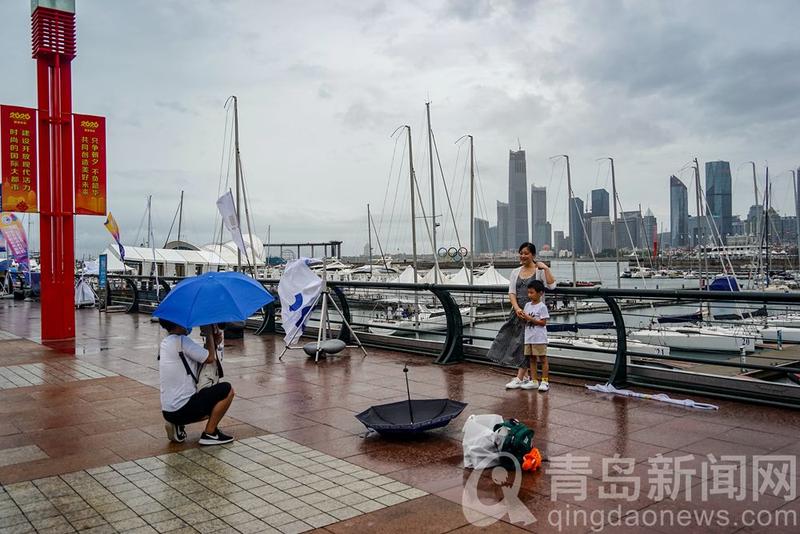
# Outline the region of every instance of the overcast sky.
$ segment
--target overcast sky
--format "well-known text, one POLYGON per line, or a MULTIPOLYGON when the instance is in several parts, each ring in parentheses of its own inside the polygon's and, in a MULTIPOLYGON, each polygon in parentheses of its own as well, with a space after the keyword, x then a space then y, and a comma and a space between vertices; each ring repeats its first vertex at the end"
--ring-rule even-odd
MULTIPOLYGON (((123 242, 133 243, 150 193, 153 197, 156 241, 165 239, 182 189, 186 190, 184 226, 187 239, 201 244, 211 241, 226 122, 225 98, 234 93, 239 96, 241 151, 256 233, 264 239, 271 224, 273 241, 344 240, 344 253, 361 252, 366 241, 366 204, 370 202, 386 250, 408 249, 409 202, 407 167, 399 167, 406 144, 389 137, 398 125, 411 124, 416 168, 428 216, 430 192, 424 102, 431 100, 432 122, 462 241, 468 240, 465 152, 454 142, 465 133, 474 135, 480 179, 479 216, 487 206, 491 223, 495 223, 495 199, 507 200, 508 150, 520 144, 527 152, 528 183, 549 186, 548 212, 556 230, 566 227, 566 197, 563 166, 547 159, 556 153, 571 155, 574 193, 584 199, 592 188, 610 186, 607 169, 595 159, 614 155, 623 208, 650 208, 668 228, 669 174, 678 174, 692 188, 690 170, 681 170, 695 155, 702 162, 724 158, 732 163, 735 213, 743 213, 752 202, 752 181, 745 161, 756 160, 761 181, 767 160, 775 183, 776 208, 791 211, 789 169, 800 165, 800 33, 800 3, 793 1, 494 1, 474 0, 386 2, 162 1, 77 0, 78 55, 73 64, 74 111, 107 116, 110 207, 122 228, 123 242)), ((30 52, 30 13, 28 0, 0 1, 0 103, 34 106, 35 74, 30 52)), ((100 217, 78 217, 76 240, 79 255, 99 253, 108 241, 100 217)), ((456 244, 451 222, 442 226, 439 244, 456 244)), ((437 184, 437 214, 447 215, 441 178, 437 184)), ((425 231, 420 227, 420 249, 430 251, 425 231)))

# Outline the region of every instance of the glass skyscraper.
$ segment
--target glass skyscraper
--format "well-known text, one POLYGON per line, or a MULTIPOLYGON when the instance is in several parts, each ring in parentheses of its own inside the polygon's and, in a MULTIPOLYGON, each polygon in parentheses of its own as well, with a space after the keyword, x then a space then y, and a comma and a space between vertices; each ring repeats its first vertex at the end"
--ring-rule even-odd
POLYGON ((577 197, 573 197, 570 203, 571 207, 569 215, 570 243, 574 243, 574 250, 572 251, 575 256, 579 256, 586 253, 586 239, 582 222, 584 215, 584 205, 583 200, 577 197))
POLYGON ((509 211, 509 204, 497 200, 497 240, 495 244, 496 248, 496 252, 501 252, 510 249, 509 240, 510 233, 509 228, 509 211))
POLYGON ((671 243, 672 247, 684 247, 689 245, 688 232, 688 221, 689 217, 688 208, 688 193, 686 185, 674 175, 670 177, 670 223, 671 243))
POLYGON ((609 194, 607 190, 603 189, 596 189, 591 191, 591 211, 592 217, 605 216, 609 216, 609 194))
POLYGON ((709 209, 709 215, 713 216, 718 231, 721 235, 724 242, 731 233, 732 221, 732 183, 729 161, 714 161, 705 163, 705 196, 709 209))
POLYGON ((541 249, 545 245, 551 245, 551 226, 547 219, 547 210, 546 187, 541 187, 531 186, 531 234, 532 242, 536 245, 537 249, 541 249))
POLYGON ((509 219, 507 229, 508 242, 506 248, 516 249, 521 243, 529 241, 527 183, 525 150, 512 151, 512 149, 509 153, 509 185, 508 192, 509 196, 508 209, 509 219))

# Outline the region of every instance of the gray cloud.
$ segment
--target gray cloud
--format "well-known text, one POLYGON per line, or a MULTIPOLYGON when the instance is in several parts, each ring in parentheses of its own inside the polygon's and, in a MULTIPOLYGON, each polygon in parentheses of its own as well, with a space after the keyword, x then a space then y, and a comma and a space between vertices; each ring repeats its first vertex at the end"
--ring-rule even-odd
MULTIPOLYGON (((264 235, 268 224, 281 240, 344 239, 346 252, 361 251, 366 236, 362 215, 368 201, 376 213, 408 208, 408 197, 383 201, 388 182, 393 193, 400 167, 391 167, 394 142, 388 135, 400 124, 412 125, 419 180, 428 181, 423 102, 430 99, 433 123, 446 178, 463 188, 464 153, 451 143, 467 132, 475 136, 484 200, 493 221, 495 199, 507 199, 507 154, 519 138, 528 155, 529 181, 550 186, 554 227, 565 227, 564 192, 560 167, 553 169, 548 157, 559 152, 571 154, 575 192, 582 197, 606 177, 594 159, 609 155, 616 157, 623 202, 640 202, 667 223, 667 178, 693 157, 730 160, 734 169, 744 160, 770 161, 774 175, 798 164, 796 133, 800 128, 800 54, 795 25, 800 16, 800 3, 790 0, 761 3, 715 0, 706 1, 484 0, 358 4, 318 1, 303 4, 235 1, 113 2, 82 0, 78 5, 78 55, 73 64, 74 110, 108 116, 110 205, 126 236, 135 237, 147 194, 153 194, 157 234, 165 238, 181 189, 187 190, 187 237, 200 242, 211 240, 228 94, 239 95, 242 151, 258 235, 264 235)), ((35 73, 30 54, 28 5, 4 1, 0 5, 0 71, 14 74, 4 88, 3 103, 34 105, 35 73)), ((77 217, 78 249, 94 254, 109 240, 99 218, 77 217)), ((386 234, 388 250, 408 247, 407 221, 386 234)), ((741 213, 750 202, 749 189, 734 192, 734 210, 741 213)), ((459 225, 467 228, 462 190, 459 225)))

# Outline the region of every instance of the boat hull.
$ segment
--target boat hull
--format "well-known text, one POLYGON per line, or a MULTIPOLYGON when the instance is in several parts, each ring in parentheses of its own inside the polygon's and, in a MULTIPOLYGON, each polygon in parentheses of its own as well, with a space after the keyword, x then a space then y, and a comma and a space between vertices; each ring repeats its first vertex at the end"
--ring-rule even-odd
POLYGON ((757 339, 752 336, 744 334, 740 335, 729 335, 710 331, 706 332, 702 329, 688 330, 649 329, 651 330, 636 330, 629 333, 627 338, 647 344, 667 346, 672 350, 679 350, 689 352, 727 352, 739 354, 743 348, 746 353, 754 352, 757 339))

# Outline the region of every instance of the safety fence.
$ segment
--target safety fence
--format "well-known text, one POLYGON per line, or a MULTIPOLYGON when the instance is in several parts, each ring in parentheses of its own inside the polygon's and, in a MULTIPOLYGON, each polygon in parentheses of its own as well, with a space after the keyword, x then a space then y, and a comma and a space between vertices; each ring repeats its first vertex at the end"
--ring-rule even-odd
MULTIPOLYGON (((559 287, 546 293, 545 301, 550 309, 548 353, 553 373, 609 382, 617 387, 637 385, 794 407, 800 406, 800 299, 797 293, 779 292, 622 289, 599 287, 559 287)), ((327 284, 347 322, 364 345, 432 356, 437 364, 453 364, 464 361, 492 363, 487 357, 488 349, 501 326, 511 315, 506 286, 478 286, 336 281, 327 284)), ((110 275, 107 293, 98 287, 103 305, 131 312, 150 313, 180 279, 110 275)), ((245 325, 259 335, 281 333, 277 280, 259 280, 277 300, 252 316, 245 325)), ((348 343, 353 335, 343 323, 338 311, 332 308, 330 320, 336 327, 335 335, 348 343)), ((315 335, 319 324, 318 310, 309 320, 306 335, 315 335)))

